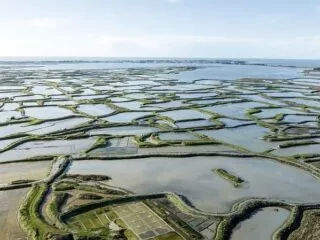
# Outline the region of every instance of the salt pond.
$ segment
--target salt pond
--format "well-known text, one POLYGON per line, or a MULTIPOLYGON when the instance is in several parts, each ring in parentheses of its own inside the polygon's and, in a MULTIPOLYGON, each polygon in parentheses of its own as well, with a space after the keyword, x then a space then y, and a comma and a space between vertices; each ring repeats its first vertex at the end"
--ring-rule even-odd
POLYGON ((38 156, 50 155, 71 154, 78 154, 87 150, 95 141, 94 137, 87 139, 65 140, 40 141, 36 141, 24 143, 14 148, 4 152, 0 154, 0 162, 15 160, 19 160, 33 157, 38 156))
POLYGON ((20 180, 40 180, 46 177, 46 175, 47 175, 51 165, 51 161, 43 161, 39 162, 19 163, 16 163, 2 164, 0 168, 0 184, 7 184, 13 182, 11 181, 20 180))
POLYGON ((69 116, 74 115, 70 110, 63 108, 62 108, 55 106, 48 106, 44 107, 35 107, 25 108, 25 113, 27 116, 39 119, 50 119, 61 118, 69 116))
POLYGON ((138 193, 150 193, 166 191, 171 191, 184 194, 199 208, 213 212, 221 212, 228 211, 233 203, 243 198, 250 197, 262 197, 279 199, 283 199, 293 202, 317 202, 320 196, 320 192, 315 190, 319 188, 320 184, 317 180, 306 172, 290 166, 281 164, 273 160, 257 158, 245 159, 229 157, 201 157, 179 158, 155 158, 108 161, 89 160, 73 162, 69 172, 73 174, 104 174, 113 178, 110 184, 128 189, 138 193), (235 173, 247 182, 243 187, 235 188, 230 183, 210 170, 214 168, 222 168, 235 173))
POLYGON ((246 115, 246 111, 251 108, 260 107, 264 107, 268 105, 260 103, 254 102, 245 102, 243 103, 233 103, 220 105, 207 107, 201 108, 204 110, 210 111, 216 113, 226 116, 234 118, 244 119, 248 119, 248 117, 246 115))
POLYGON ((90 129, 89 134, 93 136, 96 135, 134 135, 138 136, 149 133, 158 131, 160 129, 155 128, 139 126, 118 126, 120 127, 116 127, 104 128, 91 130, 90 129))
POLYGON ((175 121, 183 120, 188 119, 209 119, 210 117, 210 115, 209 114, 205 114, 199 111, 193 110, 174 110, 176 111, 171 111, 161 112, 160 114, 166 117, 172 118, 175 121))
POLYGON ((271 239, 274 232, 285 222, 288 217, 290 213, 288 210, 281 208, 271 207, 267 207, 261 209, 255 213, 248 219, 238 224, 232 233, 231 240, 248 240, 267 239, 271 239))
POLYGON ((197 132, 205 135, 214 139, 222 141, 231 144, 245 148, 255 152, 262 152, 267 150, 271 148, 277 148, 279 143, 274 142, 270 142, 263 140, 263 136, 269 133, 269 129, 265 128, 255 125, 250 125, 248 126, 244 126, 236 128, 223 129, 213 130, 202 130, 197 132))
POLYGON ((141 118, 141 117, 150 115, 152 113, 150 112, 127 112, 125 113, 121 113, 104 118, 106 120, 110 122, 118 122, 123 123, 130 122, 135 119, 137 118, 141 118))
POLYGON ((87 114, 94 116, 101 116, 109 114, 113 112, 113 110, 109 107, 107 105, 101 104, 82 104, 84 105, 79 105, 77 109, 78 110, 87 114))
POLYGON ((1 205, 0 212, 0 240, 9 240, 26 239, 26 235, 21 229, 18 222, 17 218, 17 214, 20 204, 27 193, 28 189, 17 189, 19 190, 4 191, 0 191, 0 207, 1 205))

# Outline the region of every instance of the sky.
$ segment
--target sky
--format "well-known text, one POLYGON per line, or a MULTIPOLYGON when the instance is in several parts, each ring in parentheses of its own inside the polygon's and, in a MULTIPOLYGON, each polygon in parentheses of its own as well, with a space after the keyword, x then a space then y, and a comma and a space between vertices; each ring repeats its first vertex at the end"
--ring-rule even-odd
POLYGON ((0 0, 0 56, 62 56, 71 57, 75 56, 102 57, 184 57, 207 58, 245 58, 320 59, 320 0, 270 0, 266 1, 254 0, 81 0, 0 0))

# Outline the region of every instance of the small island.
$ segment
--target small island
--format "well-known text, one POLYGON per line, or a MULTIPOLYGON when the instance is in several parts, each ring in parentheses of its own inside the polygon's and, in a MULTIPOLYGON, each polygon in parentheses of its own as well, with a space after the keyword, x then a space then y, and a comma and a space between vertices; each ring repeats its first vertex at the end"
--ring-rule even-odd
POLYGON ((240 186, 244 181, 243 179, 239 177, 232 174, 226 170, 224 169, 218 168, 216 168, 211 170, 226 180, 232 183, 234 187, 240 187, 240 186))

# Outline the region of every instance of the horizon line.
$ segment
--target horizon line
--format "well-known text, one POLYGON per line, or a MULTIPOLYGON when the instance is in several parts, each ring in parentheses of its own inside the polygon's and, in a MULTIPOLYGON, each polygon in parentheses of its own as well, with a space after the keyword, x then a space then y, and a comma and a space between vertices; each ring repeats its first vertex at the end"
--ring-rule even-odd
POLYGON ((15 58, 74 58, 72 59, 79 58, 91 58, 120 59, 251 59, 276 60, 320 60, 320 56, 319 58, 279 58, 259 57, 178 57, 172 56, 154 57, 150 56, 136 57, 132 57, 126 56, 128 57, 112 56, 53 56, 47 55, 49 56, 0 56, 0 60, 2 58, 8 58, 6 59, 15 58))

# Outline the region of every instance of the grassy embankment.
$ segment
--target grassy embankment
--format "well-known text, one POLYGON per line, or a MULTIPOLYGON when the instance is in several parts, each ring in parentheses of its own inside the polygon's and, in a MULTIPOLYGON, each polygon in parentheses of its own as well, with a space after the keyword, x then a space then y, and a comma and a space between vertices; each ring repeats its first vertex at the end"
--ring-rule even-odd
POLYGON ((234 187, 240 187, 240 186, 244 181, 243 179, 239 177, 232 174, 226 170, 224 169, 218 168, 211 170, 226 180, 232 183, 234 187))
POLYGON ((47 223, 43 218, 40 213, 40 208, 43 201, 47 193, 48 189, 48 185, 45 183, 38 184, 34 184, 28 194, 26 199, 21 206, 19 210, 19 216, 18 214, 20 224, 23 229, 32 240, 42 240, 46 238, 51 235, 57 235, 66 236, 68 240, 68 234, 65 232, 47 223))

